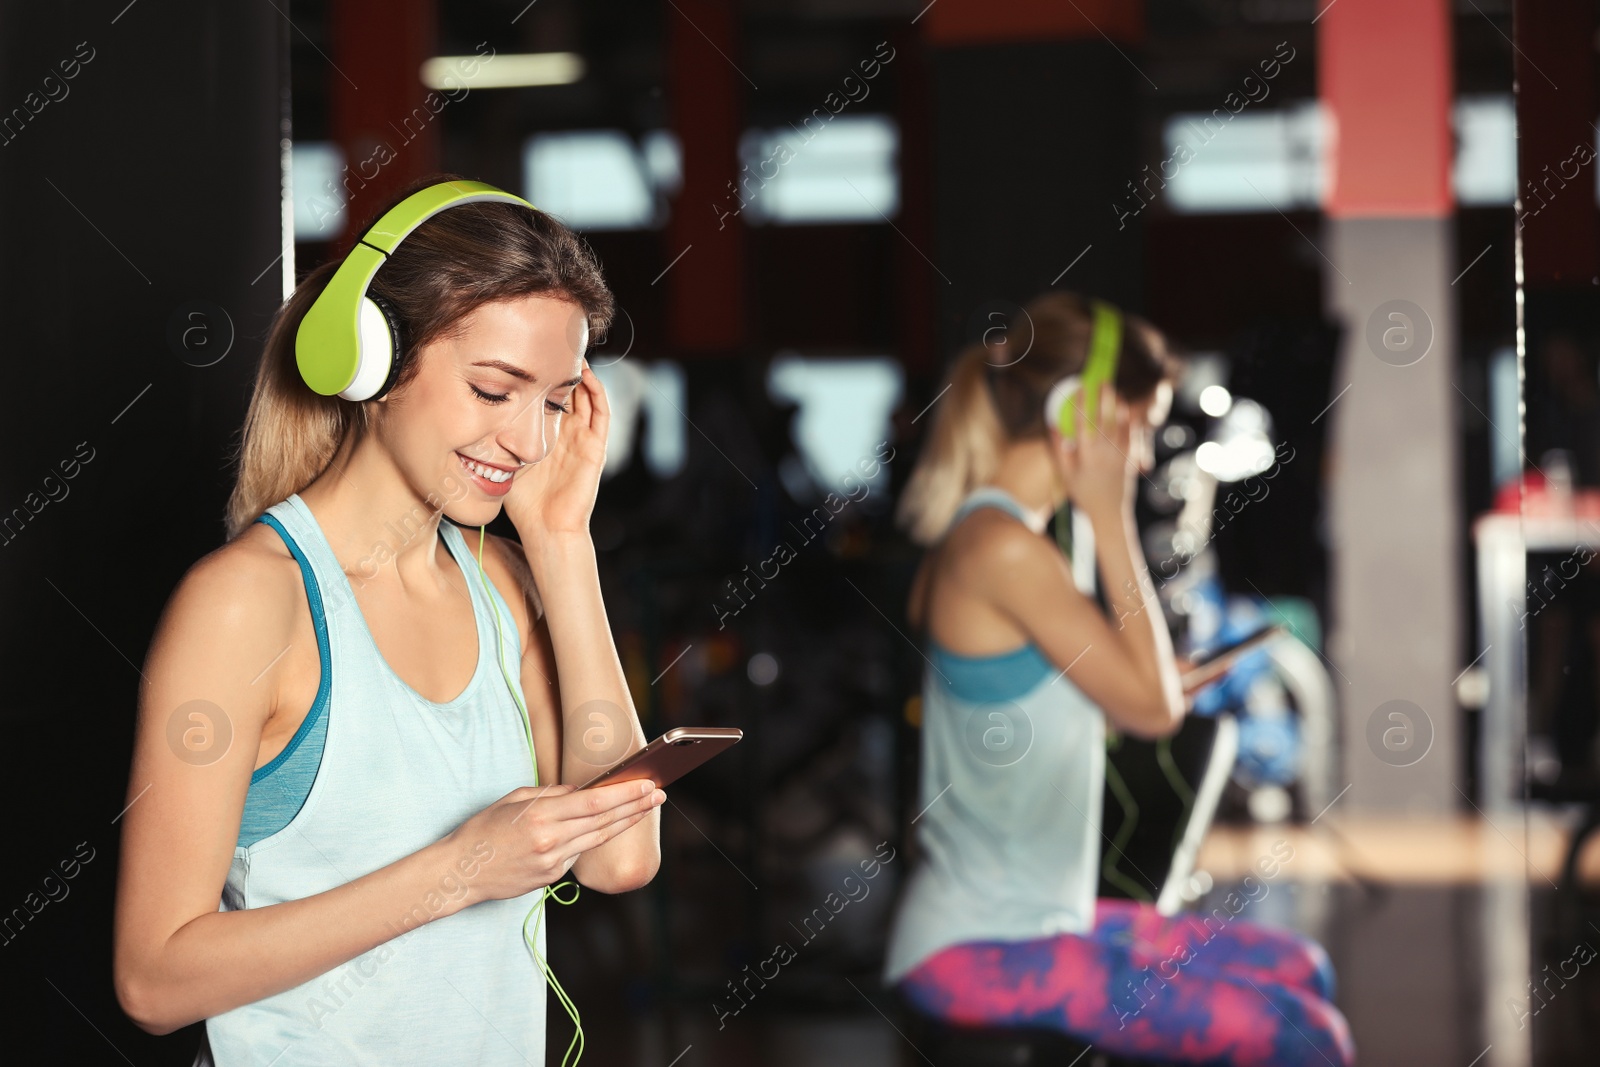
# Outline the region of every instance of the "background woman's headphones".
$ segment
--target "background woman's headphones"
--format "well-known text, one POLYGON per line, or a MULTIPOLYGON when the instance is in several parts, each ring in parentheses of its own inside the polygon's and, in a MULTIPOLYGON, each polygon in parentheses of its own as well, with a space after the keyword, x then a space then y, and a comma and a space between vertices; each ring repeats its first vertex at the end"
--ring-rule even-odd
POLYGON ((303 318, 295 335, 296 362, 301 375, 311 389, 322 396, 337 395, 357 402, 383 396, 397 379, 403 361, 398 316, 380 299, 366 292, 374 276, 401 241, 434 214, 460 204, 492 200, 534 208, 528 201, 483 182, 460 180, 436 184, 413 193, 383 215, 357 242, 303 318))
POLYGON ((1094 426, 1102 385, 1114 379, 1122 338, 1122 321, 1120 311, 1105 301, 1094 300, 1093 305, 1093 326, 1088 355, 1082 375, 1071 375, 1058 382, 1048 394, 1045 406, 1045 423, 1057 427, 1065 439, 1074 440, 1076 436, 1076 410, 1070 399, 1081 390, 1084 394, 1083 409, 1090 426, 1094 426))
MULTIPOLYGON (((1085 393, 1084 412, 1089 426, 1094 427, 1102 385, 1114 380, 1122 339, 1122 314, 1111 304, 1096 299, 1093 303, 1093 326, 1083 374, 1068 376, 1057 383, 1048 394, 1045 406, 1045 424, 1056 426, 1066 440, 1076 441, 1076 409, 1070 401, 1081 390, 1085 393)), ((1056 542, 1065 556, 1072 561, 1074 539, 1069 515, 1070 503, 1063 500, 1057 512, 1054 525, 1056 542)))

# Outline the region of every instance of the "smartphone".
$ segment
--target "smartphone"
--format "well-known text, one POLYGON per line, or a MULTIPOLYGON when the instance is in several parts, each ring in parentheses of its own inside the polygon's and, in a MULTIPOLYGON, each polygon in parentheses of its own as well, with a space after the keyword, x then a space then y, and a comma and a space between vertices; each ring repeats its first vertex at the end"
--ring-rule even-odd
POLYGON ((1190 662, 1192 668, 1181 676, 1182 689, 1187 693, 1202 687, 1221 678, 1240 658, 1269 641, 1288 632, 1282 624, 1274 623, 1259 628, 1239 640, 1208 651, 1190 662))
POLYGON ((583 784, 580 789, 648 778, 662 788, 742 739, 742 730, 734 728, 692 727, 674 727, 638 751, 583 784))

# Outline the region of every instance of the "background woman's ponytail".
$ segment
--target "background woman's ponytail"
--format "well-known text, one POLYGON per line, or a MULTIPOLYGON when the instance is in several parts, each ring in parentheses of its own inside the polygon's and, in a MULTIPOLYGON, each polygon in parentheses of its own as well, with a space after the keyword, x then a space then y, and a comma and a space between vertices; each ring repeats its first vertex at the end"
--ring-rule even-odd
POLYGON ((989 348, 974 342, 959 353, 950 372, 948 389, 936 403, 930 432, 897 506, 896 521, 915 543, 930 545, 941 537, 962 500, 972 488, 994 475, 1006 436, 985 379, 991 363, 989 348))

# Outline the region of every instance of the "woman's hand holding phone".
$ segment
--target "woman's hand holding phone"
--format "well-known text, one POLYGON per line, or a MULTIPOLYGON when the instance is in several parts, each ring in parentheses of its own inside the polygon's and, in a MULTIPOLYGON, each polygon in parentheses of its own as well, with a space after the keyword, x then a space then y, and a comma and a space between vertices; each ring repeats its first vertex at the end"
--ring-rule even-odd
POLYGON ((477 861, 470 867, 460 867, 467 890, 462 907, 486 900, 513 898, 562 880, 582 853, 605 843, 637 823, 667 799, 651 780, 634 780, 581 790, 569 784, 517 788, 467 820, 440 841, 453 870, 459 861, 477 861))

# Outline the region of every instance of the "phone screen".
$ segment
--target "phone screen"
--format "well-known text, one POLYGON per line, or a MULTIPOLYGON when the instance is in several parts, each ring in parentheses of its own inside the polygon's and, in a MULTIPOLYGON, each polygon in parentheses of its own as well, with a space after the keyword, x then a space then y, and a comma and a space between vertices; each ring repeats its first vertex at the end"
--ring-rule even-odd
POLYGON ((1210 650, 1190 660, 1194 668, 1208 666, 1225 657, 1237 658, 1237 654, 1241 654, 1262 643, 1276 634, 1285 631, 1281 624, 1274 623, 1258 628, 1237 641, 1210 650))
POLYGON ((1239 659, 1287 631, 1281 624, 1274 623, 1257 629, 1239 640, 1209 651, 1191 661, 1191 668, 1181 676, 1182 687, 1187 692, 1191 692, 1222 678, 1239 659))

